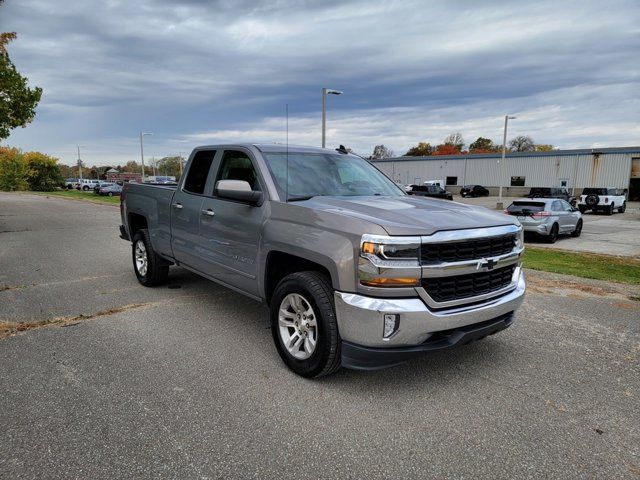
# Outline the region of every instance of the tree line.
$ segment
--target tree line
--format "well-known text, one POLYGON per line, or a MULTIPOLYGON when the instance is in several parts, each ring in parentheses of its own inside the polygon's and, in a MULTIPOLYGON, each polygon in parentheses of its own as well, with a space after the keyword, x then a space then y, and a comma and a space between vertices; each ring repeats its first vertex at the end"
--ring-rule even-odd
MULTIPOLYGON (((407 151, 403 156, 421 156, 444 155, 497 153, 502 151, 502 145, 496 145, 489 138, 479 137, 468 145, 468 149, 465 149, 466 144, 461 133, 456 132, 447 136, 442 143, 434 146, 427 142, 420 142, 407 151)), ((529 136, 516 136, 507 143, 506 150, 510 152, 541 151, 550 151, 554 150, 554 146, 549 144, 538 144, 529 136)), ((383 145, 376 145, 369 159, 377 159, 390 158, 394 157, 394 152, 383 145)))

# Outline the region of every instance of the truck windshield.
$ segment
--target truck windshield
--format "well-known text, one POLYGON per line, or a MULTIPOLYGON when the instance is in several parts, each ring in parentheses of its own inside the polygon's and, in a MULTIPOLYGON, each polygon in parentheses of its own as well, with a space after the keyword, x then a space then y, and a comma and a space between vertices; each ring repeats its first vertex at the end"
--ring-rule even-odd
POLYGON ((356 156, 340 154, 310 153, 282 153, 265 153, 264 157, 281 196, 287 197, 289 201, 319 196, 402 196, 406 194, 383 174, 366 161, 356 156))

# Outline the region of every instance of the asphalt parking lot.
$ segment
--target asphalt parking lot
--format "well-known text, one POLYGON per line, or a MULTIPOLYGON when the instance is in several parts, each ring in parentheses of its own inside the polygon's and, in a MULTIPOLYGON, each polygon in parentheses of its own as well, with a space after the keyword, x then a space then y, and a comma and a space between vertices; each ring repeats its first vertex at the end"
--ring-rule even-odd
MULTIPOLYGON (((35 329, 0 340, 0 478, 398 478, 637 478, 640 474, 640 297, 637 288, 528 271, 529 293, 514 325, 500 334, 456 350, 432 354, 392 369, 368 373, 343 370, 331 377, 314 382, 297 377, 285 368, 271 343, 266 307, 178 268, 171 269, 169 286, 148 290, 137 283, 130 264, 130 245, 118 238, 119 210, 115 207, 38 196, 0 193, 0 322, 29 322, 67 316, 68 325, 35 329)), ((586 227, 601 220, 586 220, 586 227)))
MULTIPOLYGON (((582 235, 578 238, 573 238, 569 236, 561 236, 555 244, 547 244, 543 240, 532 237, 527 237, 527 242, 537 247, 612 255, 629 256, 640 258, 640 202, 628 202, 626 211, 622 214, 616 212, 613 216, 608 216, 601 213, 587 212, 583 215, 584 224, 582 235)), ((495 209, 498 197, 463 198, 459 196, 454 196, 454 201, 482 206, 495 209)), ((505 208, 516 198, 504 197, 505 208)))

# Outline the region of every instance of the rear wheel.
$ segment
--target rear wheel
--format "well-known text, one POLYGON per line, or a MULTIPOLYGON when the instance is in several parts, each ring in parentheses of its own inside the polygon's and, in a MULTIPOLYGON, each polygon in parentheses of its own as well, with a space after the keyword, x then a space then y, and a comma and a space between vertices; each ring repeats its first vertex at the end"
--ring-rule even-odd
POLYGON ((111 197, 113 196, 113 193, 112 192, 108 192, 108 196, 111 197))
POLYGON ((578 205, 578 208, 581 214, 584 214, 585 213, 587 209, 586 206, 582 205, 578 205))
POLYGON ((614 214, 614 210, 615 206, 613 203, 605 210, 606 215, 610 215, 609 216, 614 214))
POLYGON ((133 237, 132 250, 132 255, 134 268, 138 281, 143 285, 149 287, 160 285, 165 282, 168 276, 169 267, 163 259, 154 252, 150 241, 149 234, 147 229, 139 229, 133 237))
POLYGON ((581 220, 579 220, 576 225, 576 227, 574 231, 573 231, 571 235, 574 237, 580 237, 583 225, 583 221, 581 220))
POLYGON ((291 274, 282 279, 275 289, 271 302, 271 328, 274 341, 279 354, 286 365, 297 374, 309 378, 319 377, 331 374, 340 368, 341 360, 340 340, 336 318, 333 297, 334 291, 328 278, 319 272, 308 271, 291 274))
POLYGON ((559 232, 559 227, 557 223, 554 223, 548 236, 547 237, 547 243, 553 244, 557 241, 559 232))
POLYGON ((624 213, 626 210, 626 201, 625 201, 622 206, 618 208, 618 212, 620 213, 624 213))

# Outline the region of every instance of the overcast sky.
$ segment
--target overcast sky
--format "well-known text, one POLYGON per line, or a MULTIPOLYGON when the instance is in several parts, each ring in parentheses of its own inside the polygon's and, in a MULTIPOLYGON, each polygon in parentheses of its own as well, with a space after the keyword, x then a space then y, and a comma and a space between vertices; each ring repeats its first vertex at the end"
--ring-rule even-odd
POLYGON ((163 156, 189 151, 196 145, 232 141, 285 142, 285 104, 289 104, 289 143, 319 145, 321 141, 321 87, 344 90, 343 96, 329 96, 327 146, 348 145, 361 154, 369 154, 376 144, 383 143, 400 155, 420 140, 438 144, 451 132, 460 131, 468 144, 480 135, 501 143, 504 114, 518 116, 510 125, 509 137, 521 134, 563 148, 640 145, 640 2, 636 1, 379 1, 307 1, 93 0, 7 0, 0 8, 0 31, 17 31, 18 39, 9 45, 9 54, 20 71, 45 91, 34 122, 25 129, 16 129, 6 143, 27 150, 36 149, 59 157, 65 163, 73 163, 77 145, 82 145, 82 157, 89 165, 122 163, 139 159, 139 130, 154 132, 145 139, 145 156, 163 156))

